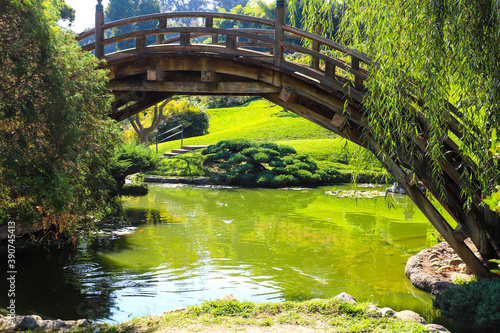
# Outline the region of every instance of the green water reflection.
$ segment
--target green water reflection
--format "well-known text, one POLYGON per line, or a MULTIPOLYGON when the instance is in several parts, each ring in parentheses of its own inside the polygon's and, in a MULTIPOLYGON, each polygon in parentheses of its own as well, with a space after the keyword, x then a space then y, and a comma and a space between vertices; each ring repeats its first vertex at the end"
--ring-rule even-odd
MULTIPOLYGON (((398 196, 391 210, 385 198, 363 199, 338 198, 326 194, 327 188, 299 190, 243 189, 225 189, 151 186, 149 195, 141 198, 124 198, 122 204, 128 221, 138 228, 128 235, 100 237, 92 242, 82 242, 76 250, 51 251, 19 250, 19 258, 18 311, 23 314, 35 313, 45 317, 71 319, 86 317, 119 322, 150 313, 159 314, 166 310, 194 304, 232 293, 239 299, 260 302, 332 297, 344 291, 363 301, 371 300, 382 306, 389 306, 396 310, 411 309, 434 321, 431 296, 411 286, 404 274, 405 263, 409 256, 434 244, 434 229, 417 208, 404 196, 398 196)), ((0 308, 6 308, 5 300, 0 299, 0 308)), ((7 288, 2 280, 0 287, 7 288)))
POLYGON ((333 297, 344 290, 361 300, 371 300, 396 309, 412 309, 430 318, 433 314, 430 296, 411 286, 404 274, 404 267, 408 256, 434 244, 433 228, 418 209, 404 196, 398 196, 391 210, 385 198, 361 199, 338 198, 324 194, 326 189, 294 190, 240 189, 212 189, 188 187, 165 188, 153 187, 147 197, 123 200, 123 205, 129 219, 142 223, 139 230, 125 239, 118 251, 101 252, 99 256, 101 264, 121 270, 133 270, 138 273, 154 270, 167 279, 175 278, 169 274, 173 271, 187 294, 199 293, 191 300, 210 299, 231 292, 241 299, 259 301, 298 300, 333 297))

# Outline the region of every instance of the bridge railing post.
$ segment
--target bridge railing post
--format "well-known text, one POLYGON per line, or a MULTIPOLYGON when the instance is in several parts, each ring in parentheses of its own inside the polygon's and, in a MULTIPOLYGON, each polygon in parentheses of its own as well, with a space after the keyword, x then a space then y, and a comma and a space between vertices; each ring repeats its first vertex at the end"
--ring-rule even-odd
POLYGON ((285 22, 285 0, 277 0, 276 4, 275 15, 275 34, 274 39, 275 37, 273 53, 274 57, 274 64, 276 67, 280 67, 283 59, 283 49, 284 33, 283 26, 285 22))
MULTIPOLYGON (((168 27, 167 26, 167 19, 164 17, 160 18, 159 18, 157 27, 160 29, 168 27)), ((157 35, 157 43, 159 44, 165 39, 165 35, 163 34, 159 35, 157 35)))
MULTIPOLYGON (((213 18, 211 17, 206 17, 205 22, 205 27, 208 28, 213 28, 213 18)), ((212 34, 212 44, 218 44, 218 34, 212 34)))
POLYGON ((100 59, 104 57, 104 46, 102 45, 102 41, 104 38, 104 29, 103 31, 102 26, 104 23, 104 16, 103 5, 101 4, 102 0, 98 0, 98 4, 96 5, 95 26, 95 56, 100 59))
MULTIPOLYGON (((320 60, 317 56, 313 56, 311 60, 311 64, 310 64, 313 69, 319 69, 320 65, 320 60)), ((313 41, 312 48, 312 50, 316 52, 320 52, 320 43, 317 41, 313 41)), ((321 31, 321 26, 317 24, 317 25, 314 26, 314 33, 318 35, 320 35, 321 31)))
MULTIPOLYGON (((355 78, 354 82, 355 86, 355 88, 361 91, 364 88, 363 83, 363 79, 358 76, 359 75, 354 74, 355 78)), ((360 69, 360 64, 359 59, 354 56, 351 56, 351 66, 353 70, 359 71, 360 69)))

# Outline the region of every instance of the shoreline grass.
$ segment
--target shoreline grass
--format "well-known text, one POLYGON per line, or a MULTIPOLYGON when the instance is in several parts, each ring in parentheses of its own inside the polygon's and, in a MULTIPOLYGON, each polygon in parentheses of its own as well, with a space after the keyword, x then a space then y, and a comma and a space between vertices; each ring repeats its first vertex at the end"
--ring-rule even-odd
POLYGON ((394 317, 384 317, 375 315, 371 310, 368 303, 354 304, 334 299, 318 300, 299 302, 264 303, 260 304, 230 300, 215 300, 177 310, 170 311, 160 315, 153 315, 135 319, 117 325, 97 324, 82 330, 72 332, 96 332, 97 327, 102 333, 139 332, 229 332, 240 331, 263 332, 312 332, 316 331, 331 332, 404 332, 412 333, 430 332, 428 328, 413 321, 403 321, 394 317))

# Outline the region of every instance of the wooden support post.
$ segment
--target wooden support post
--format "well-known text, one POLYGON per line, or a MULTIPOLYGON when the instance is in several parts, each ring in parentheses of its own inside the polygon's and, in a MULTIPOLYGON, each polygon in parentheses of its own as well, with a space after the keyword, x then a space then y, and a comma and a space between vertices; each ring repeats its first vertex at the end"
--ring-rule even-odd
POLYGON ((276 3, 275 16, 275 20, 274 49, 273 53, 274 57, 274 66, 280 67, 283 60, 283 51, 284 33, 283 26, 285 22, 285 15, 284 0, 278 0, 276 3))
MULTIPOLYGON (((364 89, 363 80, 356 75, 355 76, 355 88, 361 91, 364 89)), ((352 60, 351 65, 352 69, 359 71, 360 67, 359 63, 359 59, 353 56, 352 55, 352 60)))
POLYGON ((180 35, 180 45, 189 45, 190 43, 190 33, 188 32, 182 32, 180 35))
POLYGON ((336 66, 332 64, 327 62, 325 68, 325 75, 326 77, 331 79, 335 79, 336 66))
POLYGON ((279 99, 287 103, 291 103, 295 102, 298 96, 297 94, 292 91, 285 88, 283 88, 280 92, 278 96, 279 99))
POLYGON ((147 70, 147 81, 164 81, 167 77, 167 73, 163 72, 159 70, 147 70))
POLYGON ((98 4, 96 5, 95 26, 95 56, 99 59, 103 58, 104 56, 104 45, 102 45, 102 41, 104 40, 104 29, 103 31, 102 26, 104 23, 104 18, 103 5, 101 4, 102 0, 98 0, 98 4))
MULTIPOLYGON (((161 18, 159 18, 157 28, 162 29, 167 27, 167 19, 163 17, 161 18)), ((165 39, 165 35, 163 34, 159 35, 157 35, 157 43, 159 44, 165 39)))
POLYGON ((229 49, 235 49, 236 47, 236 40, 235 36, 227 35, 226 36, 226 47, 229 49))
POLYGON ((205 18, 205 27, 208 28, 212 28, 213 26, 213 19, 212 17, 209 17, 205 18))
MULTIPOLYGON (((318 57, 312 56, 311 62, 310 66, 314 69, 319 69, 319 66, 320 62, 318 57)), ((316 52, 320 52, 320 43, 316 41, 313 41, 312 48, 312 50, 316 52)), ((319 35, 320 33, 320 26, 318 25, 317 24, 314 28, 314 30, 315 34, 319 35)))
POLYGON ((384 166, 401 185, 407 194, 449 244, 476 276, 480 278, 487 278, 491 276, 487 267, 483 265, 480 261, 465 243, 461 241, 461 237, 456 238, 453 229, 439 212, 420 190, 417 186, 409 186, 405 180, 407 175, 399 165, 389 156, 384 153, 374 142, 369 142, 371 150, 384 166))
MULTIPOLYGON (((213 28, 213 18, 211 17, 207 17, 205 20, 205 27, 208 28, 213 28)), ((212 40, 212 44, 218 44, 218 34, 212 34, 211 36, 212 40)))
POLYGON ((214 71, 201 71, 201 82, 217 82, 217 73, 214 71))
POLYGON ((136 39, 136 49, 140 49, 146 47, 146 40, 147 36, 142 36, 137 38, 136 39))

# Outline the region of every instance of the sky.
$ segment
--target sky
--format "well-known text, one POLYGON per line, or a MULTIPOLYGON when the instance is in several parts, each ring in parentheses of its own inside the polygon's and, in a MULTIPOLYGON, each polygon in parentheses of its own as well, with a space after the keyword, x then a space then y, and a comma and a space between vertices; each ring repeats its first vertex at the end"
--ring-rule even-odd
MULTIPOLYGON (((73 24, 70 29, 77 33, 83 32, 87 28, 93 28, 95 24, 95 8, 97 4, 97 0, 65 0, 65 2, 76 10, 76 15, 75 20, 73 24)), ((110 0, 103 0, 102 3, 105 9, 108 4, 110 0)), ((269 3, 275 0, 264 0, 269 3)))
MULTIPOLYGON (((70 28, 76 33, 83 32, 87 28, 93 28, 95 24, 95 8, 97 4, 97 0, 64 0, 67 4, 76 10, 75 20, 73 24, 70 28)), ((105 9, 108 4, 109 0, 103 0, 102 3, 105 9)))

